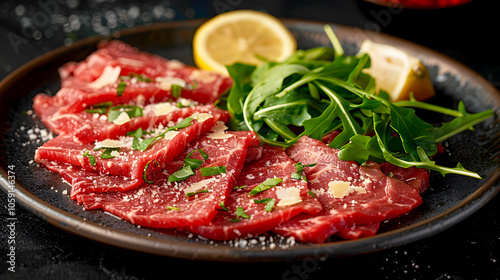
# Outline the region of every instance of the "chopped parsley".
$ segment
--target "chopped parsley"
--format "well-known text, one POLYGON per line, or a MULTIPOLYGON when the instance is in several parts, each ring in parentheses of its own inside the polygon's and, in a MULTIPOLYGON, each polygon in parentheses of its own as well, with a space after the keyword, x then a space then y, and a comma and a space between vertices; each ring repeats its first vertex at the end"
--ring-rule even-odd
POLYGON ((270 178, 266 180, 252 189, 249 194, 251 196, 255 195, 266 190, 276 186, 277 185, 283 181, 283 179, 279 178, 270 178))
POLYGON ((226 173, 226 167, 224 166, 211 166, 213 167, 208 167, 200 168, 200 169, 202 176, 206 177, 207 176, 213 176, 221 174, 226 173))
POLYGON ((119 151, 120 148, 105 148, 105 150, 100 156, 100 158, 105 159, 111 159, 116 157, 112 155, 113 150, 114 151, 119 151))
POLYGON ((198 159, 191 158, 191 155, 195 152, 199 152, 202 156, 205 161, 209 158, 208 154, 207 154, 201 149, 196 149, 198 150, 194 150, 187 154, 184 160, 184 166, 183 166, 177 171, 171 174, 168 179, 169 182, 181 181, 190 177, 191 176, 196 175, 194 171, 202 166, 203 162, 202 160, 198 159))
POLYGON ((223 201, 221 202, 220 202, 219 206, 222 210, 227 211, 231 210, 225 206, 225 202, 223 201))
POLYGON ((146 183, 150 184, 154 182, 155 181, 148 181, 146 176, 147 174, 147 170, 150 163, 153 162, 156 167, 159 167, 159 165, 158 161, 152 160, 153 161, 148 161, 145 166, 143 172, 143 179, 146 183))
POLYGON ((127 86, 127 84, 123 81, 122 81, 118 84, 117 89, 117 95, 118 97, 122 96, 127 86))
POLYGON ((171 89, 171 91, 172 97, 177 98, 181 96, 182 88, 183 90, 182 86, 176 84, 172 84, 171 89))
POLYGON ((166 131, 155 137, 148 138, 143 140, 139 142, 139 140, 137 137, 137 142, 134 148, 134 144, 132 147, 133 149, 144 151, 147 150, 150 145, 157 140, 162 138, 165 137, 166 133, 170 131, 172 131, 190 126, 193 123, 190 123, 194 120, 191 116, 187 118, 183 119, 180 123, 174 126, 168 128, 166 131))
POLYGON ((200 190, 193 192, 186 193, 186 197, 190 197, 200 193, 207 193, 210 191, 207 189, 204 189, 200 190))
POLYGON ((91 165, 94 166, 96 165, 96 161, 94 156, 90 154, 88 150, 85 150, 83 154, 83 157, 87 157, 88 158, 91 165))
POLYGON ((105 102, 92 105, 90 108, 85 110, 85 112, 90 113, 106 114, 107 113, 107 109, 112 106, 112 102, 110 100, 109 102, 105 102))
POLYGON ((260 200, 254 199, 254 202, 260 204, 266 203, 266 205, 264 209, 267 212, 271 212, 275 205, 275 199, 273 198, 265 198, 260 200))
POLYGON ((241 207, 237 207, 236 211, 235 212, 236 215, 239 219, 240 217, 246 219, 250 218, 250 215, 246 214, 248 213, 245 213, 243 208, 241 207))
POLYGON ((294 179, 299 180, 303 180, 307 181, 307 178, 303 176, 303 171, 304 167, 312 167, 316 165, 316 163, 305 165, 304 165, 300 162, 296 163, 293 165, 295 166, 297 171, 296 172, 291 174, 291 178, 294 179))
POLYGON ((134 105, 122 105, 118 106, 114 106, 109 108, 108 117, 108 122, 112 122, 117 119, 120 114, 124 112, 131 118, 133 118, 143 116, 143 112, 142 108, 139 107, 134 105))

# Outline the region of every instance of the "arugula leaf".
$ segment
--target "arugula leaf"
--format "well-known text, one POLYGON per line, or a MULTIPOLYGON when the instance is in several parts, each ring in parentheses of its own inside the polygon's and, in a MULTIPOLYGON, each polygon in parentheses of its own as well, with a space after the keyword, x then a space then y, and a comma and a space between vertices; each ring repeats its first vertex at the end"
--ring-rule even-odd
POLYGON ((453 136, 466 130, 474 130, 473 126, 493 116, 494 112, 491 110, 484 111, 479 113, 471 114, 467 112, 464 105, 461 100, 458 105, 458 112, 462 115, 456 118, 449 122, 443 123, 441 127, 434 127, 431 132, 437 143, 440 143, 449 138, 453 136))
POLYGON ((334 48, 321 47, 307 50, 300 50, 281 63, 268 61, 257 67, 243 64, 236 64, 228 67, 231 76, 235 81, 235 85, 229 94, 228 100, 231 117, 229 123, 230 129, 249 130, 256 132, 263 142, 274 146, 289 147, 299 138, 305 135, 320 140, 328 133, 336 129, 342 130, 329 145, 334 148, 340 149, 339 158, 343 160, 353 160, 362 163, 368 160, 388 161, 402 167, 417 166, 439 171, 443 174, 457 173, 475 177, 475 173, 467 171, 460 164, 453 168, 440 167, 428 159, 437 152, 437 144, 454 135, 468 129, 494 115, 493 111, 470 114, 466 112, 463 103, 459 103, 458 111, 418 101, 410 94, 410 100, 391 103, 387 92, 381 91, 375 92, 376 80, 362 70, 370 66, 371 60, 368 54, 353 56, 345 55, 341 45, 330 26, 324 28, 334 48), (413 108, 424 109, 455 117, 455 119, 436 127, 420 119, 413 108))

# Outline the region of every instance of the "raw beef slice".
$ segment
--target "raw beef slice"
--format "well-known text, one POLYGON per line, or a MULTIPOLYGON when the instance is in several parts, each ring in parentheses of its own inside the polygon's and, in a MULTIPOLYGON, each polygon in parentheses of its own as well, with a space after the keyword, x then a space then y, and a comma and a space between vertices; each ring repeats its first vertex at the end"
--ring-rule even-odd
POLYGON ((337 158, 338 150, 329 147, 320 141, 304 136, 299 139, 297 143, 288 148, 287 152, 293 160, 306 164, 317 164, 314 166, 305 168, 311 191, 316 195, 324 210, 317 215, 301 214, 273 229, 274 232, 284 236, 293 236, 298 240, 305 242, 319 243, 323 242, 330 236, 337 233, 345 228, 354 224, 364 224, 375 223, 401 215, 421 204, 421 197, 415 190, 405 183, 389 177, 382 173, 378 164, 374 163, 368 163, 363 166, 351 161, 342 161, 337 158))
POLYGON ((163 166, 168 163, 184 150, 187 144, 194 140, 199 136, 211 130, 215 124, 222 117, 216 114, 199 121, 194 119, 189 126, 173 131, 167 132, 164 137, 153 142, 145 151, 132 149, 133 136, 127 136, 121 137, 119 141, 120 145, 118 155, 112 158, 101 158, 102 154, 107 150, 103 149, 95 151, 96 144, 82 144, 75 142, 72 136, 65 135, 61 135, 49 141, 35 151, 35 161, 39 163, 43 160, 57 161, 74 165, 79 166, 86 170, 95 171, 105 174, 123 176, 133 179, 142 179, 145 168, 149 162, 155 162, 161 166, 163 166))
POLYGON ((225 204, 211 223, 204 225, 189 227, 187 230, 213 240, 229 240, 237 238, 245 238, 258 235, 268 231, 278 225, 301 213, 318 213, 322 209, 320 203, 308 193, 307 182, 303 179, 291 179, 292 174, 297 173, 297 168, 292 161, 281 148, 264 147, 263 156, 260 160, 251 162, 245 165, 236 183, 237 189, 233 190, 225 204), (251 195, 252 189, 269 179, 280 178, 282 182, 273 187, 255 195, 251 195), (270 209, 265 209, 270 199, 274 199, 274 207, 270 209), (245 212, 243 216, 240 211, 245 212))
POLYGON ((143 226, 159 228, 176 228, 209 223, 217 213, 220 203, 226 201, 244 164, 246 150, 249 143, 256 143, 257 136, 252 133, 238 133, 232 134, 228 132, 229 137, 221 139, 209 138, 211 134, 201 137, 190 144, 185 153, 178 156, 172 163, 168 165, 163 175, 152 184, 142 186, 133 190, 125 192, 94 194, 83 194, 77 195, 77 200, 88 210, 101 208, 134 224, 143 226), (167 179, 170 175, 179 170, 188 154, 195 149, 190 158, 203 160, 203 167, 225 166, 226 172, 221 174, 203 177, 199 168, 195 170, 195 175, 181 181, 171 182, 167 179), (198 149, 202 149, 209 157, 205 161, 198 149))

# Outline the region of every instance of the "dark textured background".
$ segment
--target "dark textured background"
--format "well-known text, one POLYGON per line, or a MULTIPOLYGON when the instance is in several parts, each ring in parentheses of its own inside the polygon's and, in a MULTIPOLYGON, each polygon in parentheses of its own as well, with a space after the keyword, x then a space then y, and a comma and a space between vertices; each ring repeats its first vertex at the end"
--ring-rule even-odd
MULTIPOLYGON (((19 207, 16 216, 16 273, 7 272, 6 254, 8 229, 4 221, 8 217, 6 212, 7 196, 0 191, 1 240, 0 249, 0 279, 139 279, 183 277, 188 279, 205 277, 222 279, 251 277, 255 279, 352 279, 370 278, 379 279, 500 279, 500 197, 496 197, 476 213, 457 225, 430 238, 390 250, 353 257, 315 261, 245 264, 187 261, 123 250, 93 242, 64 232, 19 207)), ((476 0, 459 7, 435 10, 415 10, 380 7, 360 1, 253 1, 245 0, 177 1, 40 0, 36 1, 0 1, 0 79, 30 60, 50 50, 88 36, 105 34, 128 27, 166 21, 213 16, 226 10, 251 8, 265 11, 279 17, 306 19, 342 24, 379 31, 404 38, 439 51, 472 68, 498 88, 500 87, 500 64, 499 45, 497 41, 499 25, 493 1, 476 0)))

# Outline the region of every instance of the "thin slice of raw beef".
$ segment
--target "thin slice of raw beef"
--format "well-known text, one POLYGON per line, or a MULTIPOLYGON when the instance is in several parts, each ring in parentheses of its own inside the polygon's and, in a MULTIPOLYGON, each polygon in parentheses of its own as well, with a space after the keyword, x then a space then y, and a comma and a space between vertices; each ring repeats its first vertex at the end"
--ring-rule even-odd
POLYGON ((99 193, 108 192, 125 191, 136 188, 142 184, 144 180, 138 179, 132 179, 121 176, 105 175, 98 172, 85 170, 80 167, 60 162, 42 160, 41 165, 53 172, 57 173, 71 185, 71 199, 75 200, 77 194, 86 193, 99 193))
POLYGON ((339 160, 337 155, 339 150, 333 149, 320 141, 304 136, 299 139, 297 143, 288 148, 287 152, 294 161, 301 162, 305 165, 310 164, 317 164, 312 167, 305 167, 310 189, 317 197, 323 208, 322 212, 317 215, 301 214, 277 227, 272 231, 285 236, 293 236, 298 240, 305 242, 322 243, 330 236, 353 224, 362 224, 375 223, 401 215, 421 204, 421 197, 415 190, 405 183, 387 176, 382 173, 378 164, 369 162, 364 165, 360 165, 355 162, 339 160))
MULTIPOLYGON (((217 114, 211 115, 207 114, 207 118, 200 119, 200 121, 194 118, 189 126, 172 131, 166 133, 164 137, 156 140, 144 151, 133 149, 132 145, 134 137, 130 136, 126 136, 120 137, 120 140, 112 140, 113 146, 117 143, 119 150, 114 158, 100 158, 106 149, 95 150, 97 148, 108 145, 101 142, 110 142, 107 140, 100 142, 85 144, 77 143, 71 135, 60 135, 47 142, 36 150, 35 155, 35 161, 39 163, 43 160, 57 161, 74 165, 79 166, 86 170, 95 171, 105 174, 123 176, 134 179, 141 179, 146 171, 144 167, 148 167, 148 163, 153 162, 149 167, 153 168, 157 165, 164 166, 172 160, 185 149, 186 145, 213 128, 216 122, 221 119, 221 115, 217 114)), ((148 138, 155 137, 155 134, 149 136, 148 138)))
POLYGON ((409 185, 413 188, 420 194, 424 193, 430 186, 429 177, 429 170, 421 168, 420 169, 415 167, 403 168, 394 165, 390 163, 385 162, 385 163, 380 164, 380 168, 383 173, 388 176, 392 177, 405 183, 409 185))
POLYGON ((209 223, 217 213, 220 203, 226 201, 244 164, 246 150, 249 143, 256 143, 257 136, 253 133, 236 133, 226 132, 230 137, 221 139, 210 138, 210 134, 202 137, 191 143, 183 154, 179 155, 167 168, 164 172, 163 177, 155 180, 154 184, 144 185, 131 191, 99 194, 83 194, 77 195, 77 201, 82 204, 88 210, 101 208, 134 224, 143 226, 159 228, 175 228, 209 223), (203 163, 201 168, 218 167, 225 166, 225 173, 203 177, 199 168, 194 170, 195 175, 181 181, 169 182, 168 177, 179 169, 188 154, 191 159, 200 159, 203 163), (209 156, 206 161, 202 156, 200 149, 209 156))
POLYGON ((140 128, 144 130, 151 129, 160 125, 166 126, 170 123, 175 123, 179 120, 190 116, 196 113, 200 114, 205 113, 215 115, 220 115, 220 120, 225 121, 229 118, 227 111, 216 108, 212 104, 206 105, 190 106, 182 108, 178 108, 175 102, 164 102, 160 103, 137 107, 142 109, 142 116, 131 118, 127 123, 119 123, 109 122, 106 114, 91 113, 85 112, 66 114, 55 114, 47 118, 44 123, 52 132, 59 134, 71 134, 75 142, 84 143, 90 143, 96 141, 101 141, 107 139, 115 139, 126 134, 127 132, 134 131, 140 128))
POLYGON ((319 202, 308 193, 307 181, 300 179, 292 179, 292 174, 297 173, 297 168, 292 161, 281 148, 265 147, 263 151, 263 157, 259 160, 251 162, 245 165, 235 186, 244 186, 233 191, 226 202, 224 207, 217 215, 211 223, 204 225, 187 227, 192 232, 213 240, 228 240, 255 236, 266 232, 278 225, 301 213, 318 213, 322 208, 319 202), (278 178, 283 180, 277 185, 256 195, 251 195, 252 189, 269 179, 278 178), (274 207, 267 209, 269 200, 273 198, 274 207), (240 212, 244 212, 243 218, 240 212))
POLYGON ((363 237, 367 237, 375 235, 379 229, 380 225, 379 221, 374 223, 366 224, 357 224, 350 226, 345 227, 336 235, 339 237, 345 239, 353 240, 354 239, 358 239, 363 237))

